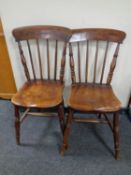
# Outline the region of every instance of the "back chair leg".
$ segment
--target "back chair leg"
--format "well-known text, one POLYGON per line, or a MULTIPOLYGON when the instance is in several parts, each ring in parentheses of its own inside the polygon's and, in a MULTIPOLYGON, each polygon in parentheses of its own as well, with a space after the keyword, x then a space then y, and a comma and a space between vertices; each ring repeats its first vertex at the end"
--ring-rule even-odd
POLYGON ((100 112, 98 115, 98 119, 101 119, 102 115, 100 112))
POLYGON ((20 120, 19 111, 19 107, 15 105, 14 104, 15 114, 15 126, 16 138, 16 142, 19 146, 20 142, 20 120))
POLYGON ((64 115, 64 107, 63 103, 59 106, 58 113, 60 125, 61 130, 63 135, 64 135, 65 124, 64 115))
POLYGON ((65 150, 68 149, 68 144, 69 136, 71 128, 71 126, 73 118, 73 110, 71 109, 69 109, 69 112, 67 120, 66 127, 64 133, 63 144, 61 148, 61 155, 64 156, 65 150))
POLYGON ((120 141, 119 126, 119 112, 115 112, 114 114, 113 121, 113 125, 114 135, 114 139, 115 153, 115 159, 118 160, 120 159, 120 141))

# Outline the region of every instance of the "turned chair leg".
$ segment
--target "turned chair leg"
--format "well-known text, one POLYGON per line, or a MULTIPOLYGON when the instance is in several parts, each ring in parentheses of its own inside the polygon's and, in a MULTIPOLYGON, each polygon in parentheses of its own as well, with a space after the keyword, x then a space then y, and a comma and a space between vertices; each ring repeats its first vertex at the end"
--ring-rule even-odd
POLYGON ((64 135, 65 124, 64 115, 64 107, 63 103, 59 106, 58 113, 60 125, 61 130, 63 135, 64 135))
POLYGON ((113 121, 114 136, 114 140, 115 154, 115 159, 118 160, 120 159, 120 141, 119 126, 119 112, 115 112, 114 114, 113 121))
POLYGON ((15 109, 15 125, 16 139, 16 144, 18 144, 19 146, 20 142, 20 120, 19 111, 19 107, 15 105, 14 107, 15 109))
POLYGON ((71 109, 69 109, 69 113, 67 119, 67 121, 64 133, 63 144, 61 148, 61 155, 64 156, 65 150, 69 149, 68 148, 68 144, 69 136, 71 128, 72 121, 73 117, 73 110, 71 109))

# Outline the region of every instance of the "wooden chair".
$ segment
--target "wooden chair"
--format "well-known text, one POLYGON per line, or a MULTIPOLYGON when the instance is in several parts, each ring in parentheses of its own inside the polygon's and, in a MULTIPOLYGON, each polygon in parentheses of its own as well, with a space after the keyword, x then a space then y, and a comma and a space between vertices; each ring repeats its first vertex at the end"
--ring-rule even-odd
POLYGON ((16 139, 16 143, 19 144, 20 142, 20 126, 23 120, 29 115, 50 116, 48 115, 57 116, 54 114, 44 113, 39 113, 42 109, 46 111, 46 109, 55 108, 58 112, 58 116, 62 132, 63 134, 64 128, 64 116, 63 99, 63 95, 64 81, 63 79, 64 75, 66 51, 67 42, 68 42, 71 35, 70 29, 64 27, 54 26, 28 26, 24 27, 13 29, 13 35, 15 39, 18 44, 19 52, 20 52, 21 62, 23 66, 26 79, 26 81, 23 85, 21 89, 13 96, 12 101, 14 105, 15 109, 15 121, 16 139), (22 115, 20 113, 20 107, 24 107, 26 109, 22 115), (38 113, 36 110, 32 110, 34 108, 38 108, 38 113))
POLYGON ((78 122, 83 122, 104 123, 108 123, 112 130, 114 135, 115 153, 115 158, 119 160, 120 153, 119 130, 119 111, 121 106, 120 102, 115 95, 112 88, 110 84, 112 79, 113 74, 116 64, 119 49, 120 45, 124 39, 126 34, 122 31, 110 29, 97 29, 94 28, 90 29, 80 29, 72 30, 73 34, 70 40, 70 62, 72 85, 70 95, 68 99, 69 114, 68 114, 63 143, 61 150, 61 154, 64 155, 65 150, 68 148, 69 132, 70 134, 71 125, 73 121, 78 122), (79 118, 74 116, 75 111, 83 112, 88 113, 96 113, 98 118, 79 118), (109 119, 107 115, 108 113, 113 114, 113 120, 109 119), (112 57, 112 52, 113 54, 113 60, 112 57))

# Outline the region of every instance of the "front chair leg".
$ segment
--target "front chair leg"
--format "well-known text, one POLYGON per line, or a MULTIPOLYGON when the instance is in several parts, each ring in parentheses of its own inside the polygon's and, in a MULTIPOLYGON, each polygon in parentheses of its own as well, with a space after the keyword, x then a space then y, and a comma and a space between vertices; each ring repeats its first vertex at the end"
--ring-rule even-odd
POLYGON ((64 135, 65 124, 64 117, 64 107, 63 103, 59 106, 58 113, 60 125, 61 130, 63 135, 64 135))
POLYGON ((114 140, 115 152, 115 159, 118 160, 120 159, 120 141, 119 126, 119 112, 115 112, 114 114, 113 121, 114 136, 114 140))
POLYGON ((19 107, 15 105, 14 104, 15 114, 15 125, 16 139, 16 144, 18 144, 19 146, 20 142, 20 120, 19 111, 19 107))
POLYGON ((73 118, 73 110, 71 109, 69 109, 69 112, 67 120, 66 127, 64 133, 63 144, 61 148, 61 155, 64 156, 65 151, 68 147, 69 133, 70 135, 71 126, 73 118))

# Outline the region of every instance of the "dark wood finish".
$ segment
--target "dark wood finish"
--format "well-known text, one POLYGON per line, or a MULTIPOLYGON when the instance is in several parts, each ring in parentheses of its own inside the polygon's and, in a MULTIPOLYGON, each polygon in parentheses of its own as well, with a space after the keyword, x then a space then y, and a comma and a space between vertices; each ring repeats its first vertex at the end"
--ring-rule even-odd
MULTIPOLYGON (((63 144, 61 149, 61 153, 63 156, 65 151, 68 147, 69 136, 71 128, 72 121, 78 122, 107 123, 113 132, 114 137, 115 151, 115 159, 119 159, 120 154, 119 127, 119 112, 121 105, 120 101, 116 97, 110 84, 112 79, 113 74, 116 64, 119 48, 120 45, 124 39, 126 34, 124 32, 112 29, 76 29, 72 31, 72 36, 70 40, 70 63, 71 73, 72 85, 70 95, 68 99, 69 113, 65 130, 64 135, 63 144), (96 43, 96 47, 94 55, 95 56, 93 68, 92 74, 93 72, 92 80, 93 81, 89 82, 89 69, 90 55, 89 50, 90 52, 89 46, 95 46, 91 44, 92 42, 96 43), (104 80, 104 75, 108 57, 108 53, 110 50, 109 44, 115 44, 116 48, 113 56, 107 77, 106 83, 104 80), (101 41, 103 44, 105 41, 105 49, 104 56, 101 68, 101 73, 99 83, 98 80, 98 76, 97 67, 100 57, 99 53, 101 41), (74 111, 77 111, 87 113, 97 113, 97 119, 76 118, 73 114, 74 111), (82 62, 82 58, 84 54, 82 54, 80 45, 81 43, 86 45, 86 63, 82 62), (78 57, 73 58, 73 48, 76 44, 78 45, 77 50, 78 48, 78 57), (80 72, 85 69, 85 82, 81 82, 81 75, 84 75, 80 72), (108 113, 113 114, 113 119, 110 120, 107 115, 108 113), (75 71, 75 65, 78 61, 78 66, 75 71), (77 70, 78 72, 78 80, 76 80, 77 70), (104 116, 104 118, 101 117, 104 116), (80 55, 81 52, 81 57, 80 55)), ((101 48, 104 49, 104 47, 101 48)))
POLYGON ((57 72, 57 57, 58 47, 58 43, 56 39, 55 52, 55 59, 54 72, 54 80, 56 80, 57 72))
MULTIPOLYGON (((112 44, 113 42, 117 44, 113 57, 110 67, 110 68, 107 79, 107 84, 110 84, 112 79, 112 78, 116 63, 120 45, 124 39, 126 35, 123 31, 116 30, 112 29, 94 29, 88 28, 90 29, 76 29, 72 30, 72 36, 70 40, 70 41, 72 48, 74 43, 79 43, 79 45, 84 42, 88 42, 88 46, 90 42, 95 41, 96 43, 95 64, 94 62, 94 73, 93 80, 91 80, 95 83, 96 76, 97 72, 96 73, 97 63, 97 59, 99 60, 98 56, 98 52, 99 48, 98 42, 105 42, 107 43, 105 49, 104 61, 103 62, 101 77, 100 81, 102 85, 103 75, 104 77, 104 71, 107 58, 107 54, 110 42, 112 44)), ((80 66, 80 61, 81 61, 79 57, 80 53, 80 45, 78 48, 78 73, 80 78, 81 73, 80 66)), ((88 57, 88 62, 89 60, 89 49, 87 49, 87 53, 88 52, 86 57, 88 57)), ((75 75, 75 73, 73 73, 72 76, 76 76, 75 75)), ((70 52, 72 52, 72 49, 70 49, 70 52)), ((71 78, 74 79, 73 77, 71 78)), ((87 68, 87 65, 86 66, 87 68)), ((86 75, 85 76, 86 78, 86 75)), ((79 80, 78 81, 79 83, 79 80)))
POLYGON ((117 56, 118 56, 119 48, 120 44, 118 43, 114 54, 112 62, 110 66, 110 70, 108 75, 107 84, 110 84, 112 79, 113 73, 116 66, 117 56))
POLYGON ((27 44, 30 57, 30 60, 32 68, 34 78, 36 81, 36 77, 35 70, 33 60, 32 54, 29 42, 27 39, 27 44))
POLYGON ((69 110, 69 112, 67 120, 66 127, 64 133, 63 146, 62 144, 61 151, 61 155, 64 156, 64 153, 65 151, 68 147, 69 137, 71 129, 71 125, 73 120, 73 111, 70 107, 69 110))
POLYGON ((89 57, 89 44, 87 40, 87 44, 86 55, 86 70, 85 81, 87 84, 88 76, 88 71, 89 57))
POLYGON ((41 59, 40 48, 39 44, 39 40, 36 40, 37 50, 38 56, 39 66, 40 74, 40 78, 43 79, 42 66, 41 59))
POLYGON ((18 42, 18 45, 21 58, 21 61, 23 65, 24 69, 25 75, 28 81, 30 81, 31 78, 30 77, 29 71, 27 65, 25 57, 23 53, 22 46, 21 48, 21 44, 22 43, 18 42))
POLYGON ((69 39, 71 35, 71 30, 70 32, 69 28, 58 26, 42 25, 38 25, 40 26, 30 26, 20 27, 13 30, 12 32, 16 40, 17 41, 28 40, 35 39, 33 38, 38 39, 47 39, 63 41, 68 42, 69 39))
POLYGON ((95 59, 94 72, 94 76, 93 83, 97 82, 96 81, 96 71, 97 65, 98 53, 98 41, 96 41, 96 48, 95 59))
POLYGON ((48 80, 50 80, 50 62, 49 49, 49 41, 47 39, 47 61, 48 73, 48 80))
POLYGON ((72 47, 71 43, 69 43, 69 51, 70 59, 70 63, 71 75, 72 83, 76 82, 76 78, 74 68, 74 60, 73 56, 72 47))
POLYGON ((64 75, 65 67, 65 63, 66 59, 65 61, 66 51, 66 45, 67 47, 66 43, 65 43, 63 51, 63 55, 62 53, 63 56, 61 62, 60 76, 60 81, 63 82, 64 75))
MULTIPOLYGON (((64 74, 66 55, 66 51, 67 43, 71 35, 71 30, 67 28, 63 27, 55 26, 28 26, 26 27, 17 28, 13 30, 13 35, 15 39, 18 44, 20 55, 21 60, 24 70, 27 81, 23 85, 17 93, 13 96, 12 101, 15 107, 15 119, 16 137, 16 141, 18 145, 20 142, 20 125, 29 114, 33 115, 32 114, 31 109, 34 108, 38 108, 40 112, 41 109, 56 108, 58 112, 57 116, 58 116, 62 133, 63 134, 65 126, 64 121, 64 109, 63 98, 64 78, 64 74), (58 42, 63 44, 62 53, 60 60, 62 64, 58 65, 57 57, 59 48, 58 47, 58 42), (19 113, 19 108, 21 106, 26 108, 25 112, 21 116, 19 113), (49 43, 51 42, 55 43, 55 53, 53 57, 50 53, 54 47, 49 43), (51 78, 51 70, 53 73, 51 66, 51 62, 54 63, 54 74, 51 78), (60 72, 57 71, 58 67, 60 70, 60 72), (47 69, 45 69, 46 63, 47 65, 47 69), (47 74, 45 71, 47 70, 47 74)), ((34 114, 40 116, 44 114, 35 112, 34 114)))
POLYGON ((15 123, 16 137, 16 143, 19 144, 20 144, 20 120, 19 111, 19 107, 15 105, 14 104, 15 112, 15 123))
POLYGON ((65 125, 64 116, 64 105, 62 103, 59 107, 58 112, 60 124, 61 129, 63 134, 64 134, 65 125))
POLYGON ((78 50, 78 72, 79 82, 81 82, 81 64, 80 51, 80 47, 79 42, 77 42, 78 50))
POLYGON ((115 152, 115 157, 118 161, 120 158, 120 143, 119 128, 119 115, 117 111, 116 113, 114 113, 113 123, 114 133, 114 138, 115 152))
POLYGON ((100 84, 102 84, 104 73, 106 61, 107 55, 109 44, 109 42, 107 41, 105 53, 104 58, 102 70, 100 82, 100 84))
POLYGON ((125 32, 118 30, 111 29, 97 28, 87 28, 83 29, 76 29, 72 30, 73 35, 70 40, 70 42, 76 42, 90 40, 99 40, 106 41, 115 42, 122 43, 122 42, 124 39, 126 34, 125 33, 125 32))

